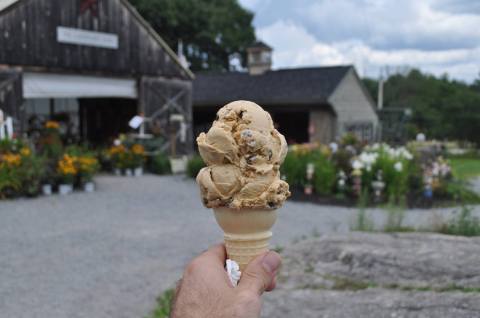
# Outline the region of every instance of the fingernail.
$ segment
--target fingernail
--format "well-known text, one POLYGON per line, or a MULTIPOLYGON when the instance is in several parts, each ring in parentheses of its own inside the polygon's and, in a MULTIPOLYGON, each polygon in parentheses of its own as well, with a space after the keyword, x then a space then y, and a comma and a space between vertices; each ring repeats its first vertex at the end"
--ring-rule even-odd
POLYGON ((276 253, 272 252, 268 252, 265 256, 262 261, 262 265, 264 268, 268 273, 272 273, 276 271, 280 265, 281 261, 280 257, 276 253))

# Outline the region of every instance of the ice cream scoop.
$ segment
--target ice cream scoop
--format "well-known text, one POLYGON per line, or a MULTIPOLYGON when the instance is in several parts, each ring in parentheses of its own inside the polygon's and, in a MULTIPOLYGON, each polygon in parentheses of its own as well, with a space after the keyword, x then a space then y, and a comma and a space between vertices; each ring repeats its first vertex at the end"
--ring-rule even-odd
POLYGON ((268 249, 268 243, 272 234, 270 230, 276 220, 277 214, 276 209, 280 207, 290 194, 288 184, 280 178, 279 169, 285 158, 288 148, 284 137, 275 128, 270 114, 253 102, 245 101, 235 101, 224 106, 217 113, 217 117, 207 133, 202 133, 198 136, 197 141, 200 154, 207 166, 200 171, 197 178, 203 202, 206 207, 214 209, 216 220, 224 231, 224 236, 228 257, 239 263, 240 271, 244 269, 250 260, 268 249))

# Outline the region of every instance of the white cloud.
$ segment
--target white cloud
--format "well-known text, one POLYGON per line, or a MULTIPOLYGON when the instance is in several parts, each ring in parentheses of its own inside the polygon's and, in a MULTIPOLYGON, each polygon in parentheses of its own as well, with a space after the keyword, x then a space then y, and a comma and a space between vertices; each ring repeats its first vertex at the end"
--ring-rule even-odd
POLYGON ((373 48, 360 39, 352 39, 328 42, 320 41, 303 26, 292 21, 286 20, 280 20, 270 25, 257 30, 257 36, 274 47, 274 67, 279 68, 286 67, 349 64, 354 64, 361 75, 377 76, 380 68, 385 66, 396 67, 414 67, 436 75, 447 73, 453 78, 471 81, 477 77, 480 70, 480 45, 473 48, 456 48, 436 50, 424 50, 415 48, 391 50, 387 49, 373 48))

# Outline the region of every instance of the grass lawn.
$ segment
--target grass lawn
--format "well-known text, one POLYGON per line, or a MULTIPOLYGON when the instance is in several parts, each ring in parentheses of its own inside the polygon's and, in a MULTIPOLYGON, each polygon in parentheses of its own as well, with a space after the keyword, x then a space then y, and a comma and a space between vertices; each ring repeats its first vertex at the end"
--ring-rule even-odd
POLYGON ((458 178, 464 180, 475 177, 480 177, 480 159, 476 158, 449 158, 452 167, 453 175, 458 178))

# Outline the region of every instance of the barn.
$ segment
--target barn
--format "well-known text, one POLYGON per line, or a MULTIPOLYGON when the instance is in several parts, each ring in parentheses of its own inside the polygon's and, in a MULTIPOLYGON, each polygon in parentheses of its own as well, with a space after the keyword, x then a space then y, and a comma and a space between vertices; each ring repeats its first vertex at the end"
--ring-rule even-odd
POLYGON ((272 114, 274 121, 289 143, 319 142, 326 143, 336 140, 348 131, 367 141, 374 141, 378 136, 379 128, 378 119, 374 102, 359 78, 353 66, 349 65, 343 66, 298 68, 271 70, 271 58, 272 48, 260 41, 248 49, 248 72, 199 73, 194 80, 194 96, 193 101, 195 134, 206 130, 213 119, 218 108, 231 101, 239 99, 251 100, 261 105, 272 114))
POLYGON ((179 154, 190 152, 193 144, 192 123, 192 80, 194 76, 173 51, 126 0, 0 0, 0 110, 14 118, 16 132, 29 132, 40 120, 51 119, 58 120, 69 133, 95 145, 108 143, 119 134, 129 132, 128 121, 139 113, 146 119, 146 128, 165 139, 164 148, 169 148, 169 142, 175 143, 179 154))

